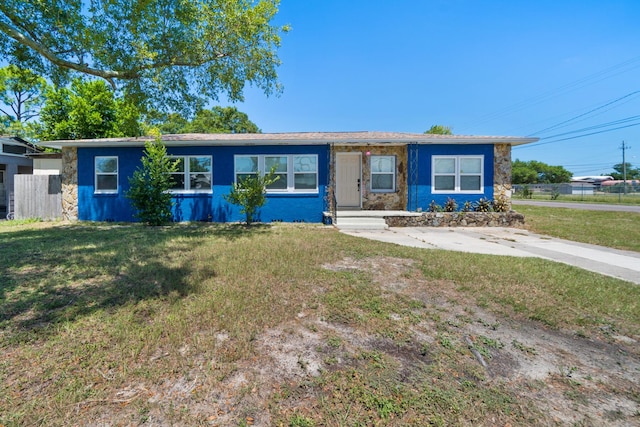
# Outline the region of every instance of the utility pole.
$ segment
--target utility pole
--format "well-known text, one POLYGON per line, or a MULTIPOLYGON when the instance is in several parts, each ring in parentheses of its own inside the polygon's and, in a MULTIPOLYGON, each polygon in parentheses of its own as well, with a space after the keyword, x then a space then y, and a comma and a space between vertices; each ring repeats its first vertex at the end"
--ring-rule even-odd
POLYGON ((623 176, 623 189, 625 196, 627 192, 626 186, 627 182, 626 177, 626 166, 625 153, 626 149, 630 149, 631 148, 622 141, 621 149, 622 151, 622 156, 623 176))

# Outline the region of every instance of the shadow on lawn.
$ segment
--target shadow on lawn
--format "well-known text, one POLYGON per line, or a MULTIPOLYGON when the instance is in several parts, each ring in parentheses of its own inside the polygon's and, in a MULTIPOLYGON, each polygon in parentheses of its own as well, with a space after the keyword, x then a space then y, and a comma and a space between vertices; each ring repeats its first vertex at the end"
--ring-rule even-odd
POLYGON ((211 224, 203 225, 179 225, 167 227, 145 227, 138 225, 79 224, 79 225, 31 228, 0 233, 0 305, 0 329, 11 330, 15 333, 36 329, 40 330, 51 324, 67 321, 101 310, 107 310, 146 299, 161 298, 179 299, 197 290, 187 278, 195 274, 210 277, 216 274, 210 266, 193 266, 183 254, 194 250, 206 239, 234 240, 268 232, 269 225, 252 226, 211 224))

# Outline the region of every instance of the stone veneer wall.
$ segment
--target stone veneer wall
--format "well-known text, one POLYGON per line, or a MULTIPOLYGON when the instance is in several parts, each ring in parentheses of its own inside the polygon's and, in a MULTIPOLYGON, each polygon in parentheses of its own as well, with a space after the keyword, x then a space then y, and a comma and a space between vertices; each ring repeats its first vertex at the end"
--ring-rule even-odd
MULTIPOLYGON (((362 210, 405 210, 407 207, 407 196, 408 192, 407 183, 407 146, 334 146, 335 152, 362 152, 362 183, 361 187, 362 205, 362 210), (396 192, 371 192, 370 155, 392 155, 396 156, 396 192), (370 156, 365 155, 369 152, 370 156)), ((335 163, 335 154, 331 158, 335 163)), ((333 182, 335 183, 335 175, 332 175, 334 178, 333 182)), ((335 169, 331 172, 335 174, 335 169)))
POLYGON ((450 213, 442 212, 427 212, 423 213, 419 216, 391 216, 385 217, 386 224, 391 227, 419 227, 423 226, 428 227, 509 227, 520 228, 524 227, 525 221, 524 215, 513 211, 507 212, 454 212, 450 213))
POLYGON ((78 220, 78 174, 77 147, 62 147, 62 154, 62 216, 64 220, 78 220))
POLYGON ((511 206, 512 185, 511 182, 512 171, 511 166, 511 144, 494 144, 494 199, 505 198, 508 202, 509 209, 511 206))

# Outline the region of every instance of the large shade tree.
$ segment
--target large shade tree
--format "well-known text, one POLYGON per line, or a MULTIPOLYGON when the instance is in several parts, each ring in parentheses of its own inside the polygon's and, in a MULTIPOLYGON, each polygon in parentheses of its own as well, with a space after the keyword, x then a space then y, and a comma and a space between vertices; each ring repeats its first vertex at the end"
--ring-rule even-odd
POLYGON ((143 132, 139 119, 139 113, 136 107, 126 100, 116 96, 111 88, 103 80, 89 80, 75 79, 70 86, 48 91, 45 103, 41 110, 38 138, 42 140, 81 139, 129 136, 140 136, 143 132))
POLYGON ((288 28, 270 24, 277 11, 279 0, 212 0, 190 1, 156 0, 77 0, 55 1, 27 0, 1 0, 0 5, 0 55, 11 63, 27 67, 59 84, 73 72, 102 78, 137 101, 139 105, 152 104, 174 110, 194 108, 202 100, 216 99, 224 93, 232 100, 242 100, 244 87, 247 82, 269 94, 279 90, 276 69, 280 63, 277 54, 281 33, 288 28))
POLYGON ((246 113, 241 112, 235 107, 224 107, 216 106, 211 109, 198 109, 193 119, 189 120, 179 113, 174 113, 164 114, 156 112, 153 114, 148 115, 147 119, 150 126, 155 127, 163 134, 198 133, 260 133, 261 131, 256 124, 251 121, 246 113))
POLYGON ((25 69, 12 65, 0 68, 0 133, 9 133, 21 136, 31 136, 31 129, 28 122, 38 116, 40 107, 44 101, 44 94, 48 87, 46 80, 29 69, 25 69))

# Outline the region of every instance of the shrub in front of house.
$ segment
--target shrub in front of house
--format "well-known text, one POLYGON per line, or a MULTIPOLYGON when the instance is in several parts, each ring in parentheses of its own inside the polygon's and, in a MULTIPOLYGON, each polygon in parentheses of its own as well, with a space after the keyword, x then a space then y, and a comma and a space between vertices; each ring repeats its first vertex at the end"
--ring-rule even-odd
POLYGON ((445 203, 444 206, 444 211, 447 212, 456 212, 458 206, 455 200, 450 197, 449 197, 445 203))
POLYGON ((492 202, 488 199, 484 198, 480 198, 475 204, 473 210, 476 212, 491 212, 492 210, 492 202))

